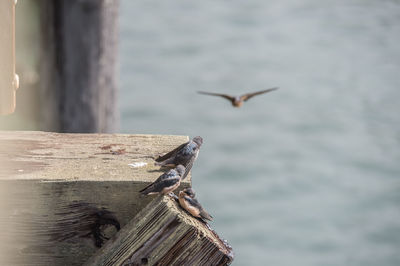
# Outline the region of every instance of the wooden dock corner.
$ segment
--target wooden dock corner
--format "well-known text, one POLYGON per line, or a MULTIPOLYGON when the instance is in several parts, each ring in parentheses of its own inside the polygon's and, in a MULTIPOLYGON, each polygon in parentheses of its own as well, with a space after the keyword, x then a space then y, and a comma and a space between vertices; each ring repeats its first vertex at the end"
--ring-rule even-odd
MULTIPOLYGON (((154 164, 154 158, 173 149, 189 139, 185 136, 103 134, 66 134, 42 132, 30 132, 0 131, 0 226, 8 230, 0 230, 0 265, 79 265, 102 261, 109 263, 108 258, 114 263, 105 265, 138 265, 128 262, 145 262, 149 265, 165 262, 169 264, 178 264, 182 262, 189 262, 212 265, 222 265, 229 264, 233 258, 230 247, 203 223, 190 216, 169 197, 140 196, 139 191, 163 173, 154 164), (126 249, 118 256, 113 255, 118 243, 126 245, 126 249), (109 250, 110 254, 104 257, 104 250, 109 250), (140 243, 146 244, 139 249, 140 243)), ((179 190, 192 185, 190 175, 182 182, 179 190)))
POLYGON ((214 232, 208 225, 185 212, 179 205, 174 198, 167 196, 160 196, 156 198, 139 213, 101 249, 91 258, 87 261, 86 266, 105 265, 122 265, 126 266, 143 265, 229 265, 233 259, 233 253, 231 247, 214 232))

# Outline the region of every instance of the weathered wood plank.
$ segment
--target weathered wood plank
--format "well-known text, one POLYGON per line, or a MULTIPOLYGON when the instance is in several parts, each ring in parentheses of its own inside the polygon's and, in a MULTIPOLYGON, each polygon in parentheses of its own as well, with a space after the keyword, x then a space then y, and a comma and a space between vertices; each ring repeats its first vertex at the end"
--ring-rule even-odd
MULTIPOLYGON (((122 227, 155 197, 141 197, 138 191, 153 181, 162 173, 154 164, 153 157, 170 150, 187 141, 189 137, 179 136, 96 134, 66 134, 39 132, 10 132, 0 131, 0 226, 8 230, 0 230, 0 255, 0 265, 80 265, 96 251, 93 234, 84 237, 84 232, 89 233, 97 216, 105 210, 110 211, 122 227), (148 163, 144 166, 134 168, 128 164, 148 163), (3 258, 5 254, 10 254, 9 258, 3 258)), ((110 235, 116 230, 110 227, 103 232, 110 235)), ((190 177, 180 185, 185 187, 190 185, 190 177)))
POLYGON ((0 131, 0 180, 14 180, 19 179, 57 181, 138 181, 150 182, 155 180, 160 174, 159 167, 154 166, 153 157, 166 152, 187 141, 189 137, 181 136, 151 135, 98 134, 64 134, 33 131, 0 131), (128 165, 136 163, 147 163, 142 167, 132 167, 128 165))
POLYGON ((194 218, 181 208, 176 201, 168 196, 160 196, 156 198, 120 231, 111 239, 92 257, 84 264, 88 266, 101 265, 222 265, 227 265, 231 263, 233 259, 232 248, 204 223, 194 218))

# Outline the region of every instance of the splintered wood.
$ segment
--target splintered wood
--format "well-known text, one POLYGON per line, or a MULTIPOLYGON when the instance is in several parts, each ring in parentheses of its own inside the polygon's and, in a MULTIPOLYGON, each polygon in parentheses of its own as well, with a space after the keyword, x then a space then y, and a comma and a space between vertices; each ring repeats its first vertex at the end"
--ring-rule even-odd
POLYGON ((177 204, 176 200, 166 196, 160 196, 155 199, 109 241, 92 258, 87 261, 86 266, 103 265, 219 265, 227 265, 231 263, 233 259, 232 249, 225 241, 221 240, 215 232, 211 230, 209 226, 188 214, 177 204))

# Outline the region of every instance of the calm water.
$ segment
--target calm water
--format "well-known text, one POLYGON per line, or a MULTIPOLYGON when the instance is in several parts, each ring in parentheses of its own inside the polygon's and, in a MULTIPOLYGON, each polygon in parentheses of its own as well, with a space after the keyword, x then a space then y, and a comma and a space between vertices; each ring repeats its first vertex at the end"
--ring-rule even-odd
POLYGON ((193 185, 202 204, 216 218, 212 225, 233 247, 236 255, 234 265, 339 265, 400 266, 400 2, 380 0, 350 0, 320 1, 316 0, 254 1, 141 1, 121 0, 120 83, 121 131, 128 133, 200 135, 205 139, 200 156, 193 169, 193 185), (233 109, 226 100, 195 94, 198 89, 236 94, 279 85, 280 90, 252 99, 240 109, 233 109))

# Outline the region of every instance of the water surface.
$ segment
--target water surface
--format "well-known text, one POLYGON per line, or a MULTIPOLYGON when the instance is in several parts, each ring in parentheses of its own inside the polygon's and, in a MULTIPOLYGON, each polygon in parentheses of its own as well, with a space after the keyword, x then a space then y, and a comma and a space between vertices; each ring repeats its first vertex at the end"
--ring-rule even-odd
POLYGON ((400 49, 400 3, 396 1, 360 0, 319 1, 315 0, 254 1, 134 1, 122 0, 120 26, 120 95, 121 129, 126 133, 172 134, 204 137, 204 143, 199 158, 193 168, 193 185, 202 204, 215 218, 212 227, 233 246, 236 255, 234 265, 339 265, 381 266, 400 265, 400 49), (233 109, 226 100, 196 94, 197 89, 235 94, 279 86, 279 90, 250 100, 240 109, 233 109))

